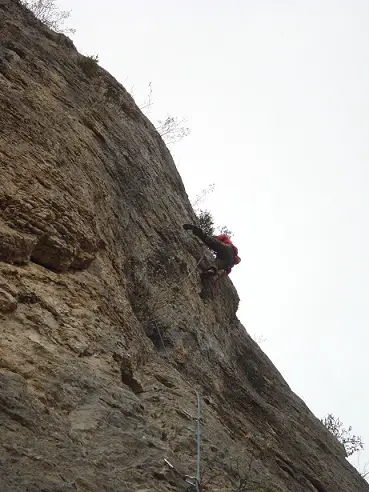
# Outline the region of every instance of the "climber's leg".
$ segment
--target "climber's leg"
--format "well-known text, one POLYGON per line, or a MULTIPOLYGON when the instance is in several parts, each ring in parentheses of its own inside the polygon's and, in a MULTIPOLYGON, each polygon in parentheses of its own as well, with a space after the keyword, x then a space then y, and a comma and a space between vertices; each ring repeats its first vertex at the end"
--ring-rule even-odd
POLYGON ((184 224, 184 230, 192 230, 193 234, 203 241, 210 249, 216 253, 216 258, 213 265, 204 271, 205 276, 213 276, 218 272, 222 270, 226 271, 233 266, 234 262, 234 250, 232 246, 225 244, 213 236, 209 236, 204 233, 201 228, 191 224, 184 224))
POLYGON ((229 269, 232 265, 230 258, 219 258, 217 257, 215 261, 215 264, 218 272, 219 271, 223 270, 225 271, 229 269))
POLYGON ((220 241, 215 237, 207 235, 203 232, 201 228, 191 224, 184 224, 183 226, 185 230, 192 230, 193 234, 203 241, 204 243, 218 255, 224 256, 222 255, 228 256, 228 245, 226 245, 220 241))
POLYGON ((232 265, 230 262, 229 258, 223 259, 217 257, 212 265, 205 270, 204 273, 205 276, 215 276, 221 272, 224 271, 224 272, 228 270, 232 265))

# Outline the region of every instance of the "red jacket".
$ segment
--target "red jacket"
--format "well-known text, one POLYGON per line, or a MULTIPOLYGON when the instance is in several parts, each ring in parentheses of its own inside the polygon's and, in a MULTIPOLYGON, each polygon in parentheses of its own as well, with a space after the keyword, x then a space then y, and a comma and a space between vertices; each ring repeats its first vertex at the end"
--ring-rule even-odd
POLYGON ((233 247, 235 251, 235 255, 238 255, 238 251, 237 247, 233 244, 230 238, 225 234, 222 234, 218 236, 215 238, 222 242, 229 245, 233 246, 233 247))
MULTIPOLYGON (((235 252, 235 257, 238 256, 238 251, 237 247, 233 244, 230 238, 225 234, 220 234, 222 235, 216 236, 216 240, 217 239, 225 244, 229 245, 233 247, 235 252)), ((225 272, 227 276, 229 273, 231 273, 232 268, 230 268, 225 272)))

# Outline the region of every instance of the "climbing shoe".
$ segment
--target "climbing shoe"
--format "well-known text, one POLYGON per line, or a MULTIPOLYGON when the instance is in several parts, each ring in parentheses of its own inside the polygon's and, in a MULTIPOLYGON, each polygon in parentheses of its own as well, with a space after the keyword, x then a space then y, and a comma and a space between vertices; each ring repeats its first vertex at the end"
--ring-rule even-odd
POLYGON ((200 238, 204 236, 204 234, 200 227, 190 224, 184 224, 183 227, 186 230, 192 230, 193 234, 200 238))
POLYGON ((211 267, 203 271, 203 275, 206 277, 215 276, 217 272, 217 269, 215 267, 211 267))

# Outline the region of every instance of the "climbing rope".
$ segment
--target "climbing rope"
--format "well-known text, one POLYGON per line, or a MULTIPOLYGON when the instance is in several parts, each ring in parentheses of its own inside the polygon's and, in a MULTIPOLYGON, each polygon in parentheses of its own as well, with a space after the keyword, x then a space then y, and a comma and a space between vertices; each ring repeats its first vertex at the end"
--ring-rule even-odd
POLYGON ((161 341, 165 354, 166 358, 168 361, 169 363, 169 357, 161 332, 157 323, 155 319, 153 322, 155 326, 157 332, 161 341))
MULTIPOLYGON (((196 492, 200 492, 201 476, 200 470, 201 458, 201 405, 200 394, 195 390, 197 401, 197 418, 195 418, 196 422, 196 447, 197 451, 196 462, 196 477, 192 477, 187 475, 185 477, 185 481, 191 485, 196 488, 196 492), (194 480, 190 482, 188 479, 194 480)), ((165 356, 169 364, 169 355, 166 347, 164 341, 161 331, 155 320, 154 322, 155 326, 160 338, 165 354, 165 356)), ((172 367, 182 380, 192 389, 191 385, 183 376, 177 369, 172 367)), ((175 468, 165 459, 164 461, 172 468, 175 468)), ((191 415, 190 417, 194 419, 191 415)))
POLYGON ((196 264, 186 277, 183 278, 179 284, 183 283, 187 278, 189 278, 196 269, 201 262, 205 256, 206 252, 206 250, 204 250, 200 258, 196 264))
MULTIPOLYGON (((196 421, 196 447, 197 451, 196 462, 196 478, 189 475, 182 477, 186 482, 195 488, 196 492, 200 492, 201 488, 201 473, 200 469, 201 457, 201 430, 200 426, 201 418, 201 405, 200 394, 195 390, 197 401, 197 418, 190 416, 192 418, 196 421)), ((169 364, 170 358, 162 333, 155 317, 152 321, 158 334, 164 350, 166 360, 169 364)), ((177 285, 178 286, 184 282, 193 274, 206 255, 206 251, 204 248, 202 255, 195 265, 186 276, 185 275, 177 285)), ((170 287, 163 291, 160 296, 157 297, 156 302, 156 309, 162 307, 160 303, 165 295, 170 291, 170 287)), ((171 367, 190 388, 192 392, 193 390, 191 385, 175 367, 171 366, 171 367)), ((166 464, 177 473, 179 473, 171 463, 166 458, 165 460, 166 464)))
MULTIPOLYGON (((200 468, 201 460, 201 429, 200 425, 201 419, 201 404, 200 395, 196 390, 197 406, 196 431, 196 447, 197 451, 196 462, 196 478, 185 474, 184 480, 196 489, 196 492, 200 492, 201 482, 201 472, 200 468)), ((155 318, 153 322, 164 350, 165 356, 169 364, 170 359, 168 351, 165 344, 163 335, 155 318)), ((206 251, 204 250, 200 258, 196 264, 184 278, 176 285, 181 285, 184 281, 190 277, 204 258, 206 251)), ((186 384, 192 389, 191 385, 176 368, 172 367, 186 384)), ((165 461, 169 467, 178 473, 174 466, 166 459, 163 461, 165 461)), ((168 288, 164 293, 168 292, 168 288)))
MULTIPOLYGON (((165 463, 174 471, 178 474, 190 485, 195 488, 196 492, 201 492, 201 403, 200 394, 195 390, 197 401, 197 418, 190 416, 192 419, 196 420, 196 477, 188 475, 182 476, 174 466, 166 459, 164 459, 165 463)), ((170 358, 162 333, 155 317, 152 321, 154 324, 164 350, 166 360, 169 364, 170 358)), ((204 249, 202 254, 195 266, 190 271, 176 286, 180 285, 193 274, 205 256, 206 250, 204 249)), ((156 302, 156 310, 163 306, 157 303, 162 301, 162 297, 168 293, 171 287, 163 291, 160 296, 157 297, 156 302)), ((191 385, 175 367, 171 366, 171 367, 190 388, 192 392, 193 390, 191 385)))
MULTIPOLYGON (((205 256, 206 252, 205 250, 204 250, 200 258, 195 265, 186 276, 185 276, 175 285, 179 286, 193 274, 205 256)), ((166 289, 157 296, 155 303, 154 308, 158 309, 162 306, 161 302, 165 299, 167 295, 171 289, 171 287, 169 287, 166 289)))
POLYGON ((200 469, 201 453, 200 455, 201 449, 200 427, 201 413, 201 409, 200 396, 198 392, 196 390, 197 402, 197 424, 196 429, 197 451, 197 460, 196 481, 196 492, 200 492, 200 484, 201 482, 200 469))

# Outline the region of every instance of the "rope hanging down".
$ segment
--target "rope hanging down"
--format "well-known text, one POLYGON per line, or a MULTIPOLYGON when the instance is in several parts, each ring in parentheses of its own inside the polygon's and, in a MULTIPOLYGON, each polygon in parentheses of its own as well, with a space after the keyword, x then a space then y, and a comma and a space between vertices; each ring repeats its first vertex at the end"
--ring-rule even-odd
MULTIPOLYGON (((169 287, 163 291, 157 296, 156 295, 155 306, 154 304, 155 309, 159 309, 165 305, 167 303, 166 300, 168 292, 172 289, 169 287)), ((204 250, 200 258, 195 265, 186 276, 185 276, 176 284, 177 288, 179 286, 194 273, 197 268, 202 261, 205 256, 206 252, 205 250, 204 250)))
POLYGON ((200 396, 198 392, 196 392, 197 400, 197 423, 196 428, 197 450, 197 461, 196 482, 196 492, 200 492, 200 483, 201 478, 200 473, 200 467, 201 455, 200 453, 201 449, 200 430, 201 411, 200 396))
MULTIPOLYGON (((189 484, 196 488, 196 492, 200 492, 201 476, 200 464, 201 462, 201 430, 200 426, 201 416, 201 410, 200 395, 196 390, 197 406, 196 431, 196 446, 197 450, 196 463, 196 478, 185 474, 184 480, 189 484)), ((155 319, 153 322, 157 331, 163 347, 167 361, 169 362, 169 355, 166 347, 164 341, 161 331, 155 319)), ((198 261, 191 271, 184 277, 178 285, 182 284, 185 280, 191 276, 205 256, 205 249, 203 253, 198 261)), ((178 472, 172 464, 166 459, 165 460, 166 464, 174 471, 178 472)), ((192 388, 188 381, 186 381, 182 375, 174 368, 175 370, 186 384, 192 389, 192 388)))
MULTIPOLYGON (((196 477, 192 477, 187 475, 184 478, 186 482, 196 488, 196 492, 200 492, 201 476, 200 464, 201 464, 201 404, 200 395, 196 390, 197 406, 197 418, 195 418, 196 422, 196 447, 197 451, 196 462, 196 477)), ((159 327, 155 320, 154 322, 155 326, 159 335, 165 354, 166 359, 169 363, 169 355, 165 345, 164 340, 159 327)), ((181 373, 174 368, 174 369, 179 375, 182 380, 192 389, 190 383, 183 377, 181 373)), ((177 471, 166 459, 164 461, 173 469, 177 471)))
MULTIPOLYGON (((152 320, 154 324, 162 344, 165 354, 167 360, 169 361, 169 355, 165 345, 163 337, 158 325, 156 319, 152 320)), ((193 274, 196 269, 203 259, 205 255, 205 250, 204 250, 200 258, 196 264, 190 271, 177 285, 180 285, 193 274)), ((163 292, 161 295, 162 296, 168 292, 169 288, 163 292)), ((188 385, 187 381, 186 382, 188 385)))

